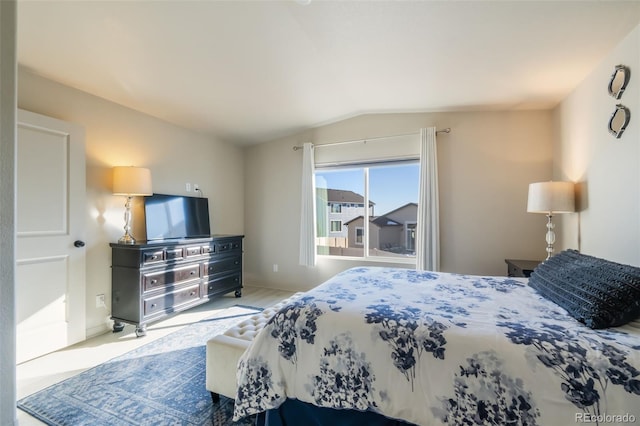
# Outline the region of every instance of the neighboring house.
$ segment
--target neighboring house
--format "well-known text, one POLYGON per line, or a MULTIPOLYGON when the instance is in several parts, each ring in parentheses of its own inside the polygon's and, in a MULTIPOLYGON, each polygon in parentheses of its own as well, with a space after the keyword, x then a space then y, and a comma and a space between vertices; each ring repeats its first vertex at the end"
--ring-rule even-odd
MULTIPOLYGON (((369 231, 369 247, 372 251, 369 255, 375 255, 376 251, 385 256, 394 254, 411 255, 415 254, 415 237, 417 218, 417 203, 408 203, 379 217, 370 216, 369 231)), ((364 248, 364 217, 361 215, 345 223, 348 230, 347 247, 357 247, 364 248)))
MULTIPOLYGON (((317 188, 318 228, 318 246, 323 246, 329 250, 319 251, 324 254, 351 255, 362 256, 361 252, 364 247, 364 197, 352 191, 346 190, 317 188), (342 249, 349 249, 347 254, 342 249)), ((378 252, 385 256, 396 254, 405 255, 415 255, 415 231, 417 219, 417 203, 408 203, 383 215, 376 217, 374 213, 375 202, 369 201, 369 248, 376 251, 369 254, 374 255, 378 252)))
MULTIPOLYGON (((343 225, 356 217, 364 215, 364 197, 356 192, 346 190, 317 188, 318 224, 318 237, 327 237, 335 243, 328 245, 346 247, 347 235, 348 229, 343 225)), ((369 201, 369 214, 371 217, 374 213, 374 203, 369 201)))

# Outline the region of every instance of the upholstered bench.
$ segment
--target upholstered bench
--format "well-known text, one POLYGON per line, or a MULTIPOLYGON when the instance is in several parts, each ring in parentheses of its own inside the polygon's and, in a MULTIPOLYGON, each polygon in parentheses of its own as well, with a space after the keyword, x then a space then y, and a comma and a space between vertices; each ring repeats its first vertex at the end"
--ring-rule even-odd
POLYGON ((303 293, 296 293, 291 297, 261 311, 248 318, 227 330, 223 334, 215 336, 208 341, 206 347, 206 389, 210 391, 214 402, 218 401, 221 394, 234 400, 237 388, 236 370, 239 359, 244 352, 250 345, 253 339, 264 327, 279 309, 291 301, 299 297, 303 293))

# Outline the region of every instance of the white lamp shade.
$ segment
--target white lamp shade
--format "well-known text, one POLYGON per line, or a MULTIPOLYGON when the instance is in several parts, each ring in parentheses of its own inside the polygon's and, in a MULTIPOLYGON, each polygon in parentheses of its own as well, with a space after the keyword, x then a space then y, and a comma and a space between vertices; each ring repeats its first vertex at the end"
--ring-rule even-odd
POLYGON ((146 168, 135 167, 131 166, 117 166, 113 168, 113 195, 140 196, 152 195, 152 183, 150 170, 146 168))
POLYGON ((550 181, 546 182, 531 183, 529 186, 527 211, 534 213, 570 213, 575 211, 575 194, 573 182, 550 181))

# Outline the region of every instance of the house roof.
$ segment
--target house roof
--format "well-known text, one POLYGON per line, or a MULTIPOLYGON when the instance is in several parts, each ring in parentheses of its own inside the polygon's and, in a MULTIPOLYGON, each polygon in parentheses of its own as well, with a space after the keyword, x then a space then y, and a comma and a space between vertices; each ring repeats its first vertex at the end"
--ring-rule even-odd
POLYGON ((363 220, 364 218, 364 216, 360 215, 353 218, 348 221, 343 223, 343 225, 347 226, 351 223, 358 220, 363 220))
MULTIPOLYGON (((327 202, 346 203, 353 203, 364 204, 364 198, 362 195, 349 190, 330 189, 326 189, 327 193, 327 202)), ((370 206, 375 204, 374 202, 370 201, 370 206)), ((318 189, 323 189, 322 187, 318 189)))
POLYGON ((413 206, 417 208, 417 203, 410 202, 403 205, 380 216, 380 217, 387 216, 394 214, 394 213, 404 209, 408 207, 409 206, 413 206))
POLYGON ((371 222, 381 227, 388 226, 402 226, 404 225, 386 216, 379 216, 374 219, 371 219, 371 222))
POLYGON ((389 216, 401 210, 405 209, 410 206, 413 206, 417 208, 417 203, 412 203, 412 202, 404 205, 382 215, 377 217, 377 218, 370 220, 381 227, 386 226, 403 226, 403 224, 396 221, 390 218, 389 216))
MULTIPOLYGON (((348 226, 352 223, 359 220, 364 220, 364 216, 362 215, 355 217, 346 222, 343 223, 343 225, 348 226)), ((370 217, 370 223, 374 225, 379 227, 380 226, 373 221, 376 217, 374 216, 375 217, 370 217)))
MULTIPOLYGON (((383 215, 370 217, 370 222, 380 227, 391 226, 403 226, 403 224, 396 221, 388 217, 388 216, 409 206, 413 206, 417 207, 417 203, 408 203, 387 213, 383 215)), ((344 223, 344 225, 348 225, 352 222, 359 219, 365 218, 361 215, 360 215, 344 223)))

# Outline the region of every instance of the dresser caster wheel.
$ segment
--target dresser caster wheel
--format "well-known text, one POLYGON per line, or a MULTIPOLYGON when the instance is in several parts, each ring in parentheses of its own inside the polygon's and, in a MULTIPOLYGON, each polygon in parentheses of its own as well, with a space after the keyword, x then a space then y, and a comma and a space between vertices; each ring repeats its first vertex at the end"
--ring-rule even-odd
POLYGON ((135 333, 137 337, 141 337, 146 336, 146 325, 140 325, 142 326, 137 326, 135 330, 135 333))
POLYGON ((124 323, 123 323, 116 321, 113 325, 113 333, 121 332, 124 328, 125 327, 124 323))
POLYGON ((236 298, 240 298, 242 295, 242 291, 240 290, 236 290, 235 292, 235 296, 236 298))

